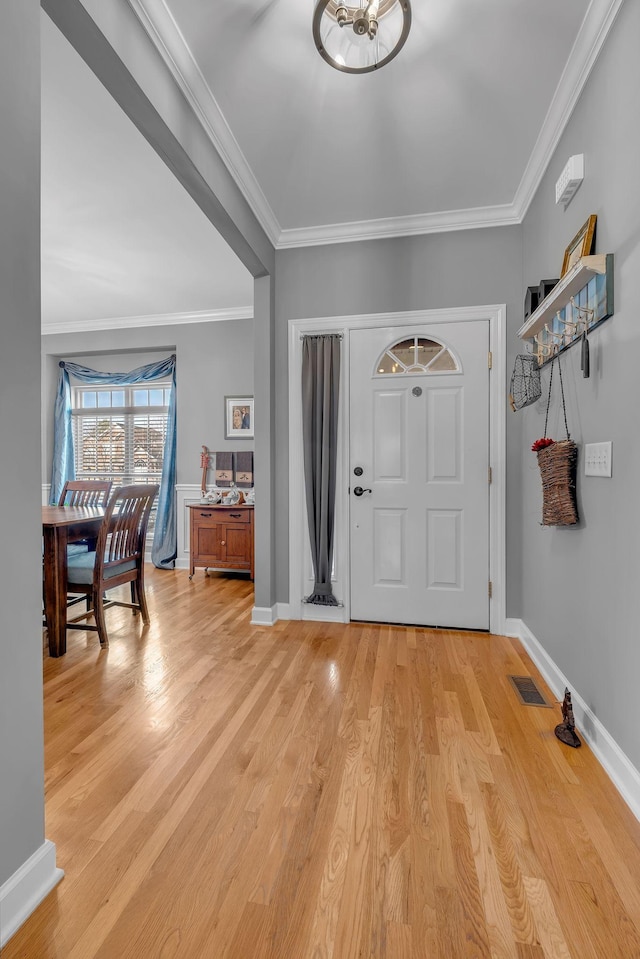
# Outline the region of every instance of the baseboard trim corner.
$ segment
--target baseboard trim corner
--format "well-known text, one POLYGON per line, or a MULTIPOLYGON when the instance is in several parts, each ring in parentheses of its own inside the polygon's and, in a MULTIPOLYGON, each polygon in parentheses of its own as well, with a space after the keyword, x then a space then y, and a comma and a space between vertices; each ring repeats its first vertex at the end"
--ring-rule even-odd
POLYGON ((251 625, 274 626, 278 619, 277 610, 277 606, 275 605, 271 607, 260 607, 254 606, 252 610, 251 619, 251 625))
POLYGON ((8 941, 64 876, 64 872, 56 866, 56 846, 46 839, 32 856, 0 887, 0 951, 8 941))
POLYGON ((640 822, 640 772, 633 764, 579 693, 573 689, 571 682, 563 673, 531 631, 521 619, 507 620, 507 635, 520 639, 527 652, 558 700, 563 700, 565 687, 572 690, 572 702, 576 726, 620 794, 636 817, 640 822), (510 625, 514 632, 509 631, 510 625))

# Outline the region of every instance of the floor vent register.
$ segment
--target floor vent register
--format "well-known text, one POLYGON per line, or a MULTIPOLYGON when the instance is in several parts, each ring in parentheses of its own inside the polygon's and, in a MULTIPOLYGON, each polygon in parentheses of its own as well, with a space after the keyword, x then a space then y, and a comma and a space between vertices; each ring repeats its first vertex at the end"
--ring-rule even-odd
POLYGON ((517 676, 511 675, 508 677, 511 682, 521 703, 525 705, 552 708, 553 704, 548 701, 533 678, 529 676, 517 676))

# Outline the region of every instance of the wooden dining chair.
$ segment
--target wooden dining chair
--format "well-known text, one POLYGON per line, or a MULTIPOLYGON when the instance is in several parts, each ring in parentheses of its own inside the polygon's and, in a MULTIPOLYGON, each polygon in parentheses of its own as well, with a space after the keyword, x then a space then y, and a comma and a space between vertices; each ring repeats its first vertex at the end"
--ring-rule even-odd
POLYGON ((104 611, 112 605, 125 606, 140 612, 145 625, 150 622, 144 589, 144 563, 145 541, 151 510, 159 489, 158 484, 134 484, 119 488, 112 494, 105 509, 105 515, 98 535, 95 550, 68 556, 68 591, 89 596, 88 611, 67 624, 68 628, 97 630, 101 646, 108 646, 108 639, 104 611), (131 583, 131 603, 120 600, 105 600, 105 594, 112 589, 127 583, 131 583), (95 625, 82 623, 78 620, 94 615, 95 625))
MULTIPOLYGON (((74 506, 101 507, 106 503, 113 485, 111 481, 80 480, 67 480, 60 495, 58 502, 58 506, 74 506)), ((95 548, 95 540, 68 544, 67 553, 71 555, 95 548)))
POLYGON ((91 507, 104 505, 108 498, 112 487, 112 481, 82 480, 67 480, 60 495, 58 503, 59 506, 84 506, 91 507))
MULTIPOLYGON (((82 480, 67 480, 58 499, 58 506, 75 506, 98 507, 104 506, 109 496, 113 485, 111 481, 82 480)), ((67 546, 67 557, 86 552, 95 548, 96 539, 70 543, 67 546)), ((67 606, 70 607, 84 600, 85 596, 68 594, 67 599, 67 606)), ((46 621, 43 614, 43 627, 46 628, 46 621)), ((89 597, 86 597, 87 603, 89 609, 89 597)))

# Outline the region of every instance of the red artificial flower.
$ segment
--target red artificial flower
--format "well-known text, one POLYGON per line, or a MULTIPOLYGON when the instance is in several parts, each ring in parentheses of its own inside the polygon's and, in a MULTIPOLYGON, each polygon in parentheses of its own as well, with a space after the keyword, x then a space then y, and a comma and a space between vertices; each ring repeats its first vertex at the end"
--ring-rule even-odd
POLYGON ((547 437, 543 437, 536 440, 532 445, 531 449, 533 452, 537 452, 550 446, 556 442, 552 439, 547 437))

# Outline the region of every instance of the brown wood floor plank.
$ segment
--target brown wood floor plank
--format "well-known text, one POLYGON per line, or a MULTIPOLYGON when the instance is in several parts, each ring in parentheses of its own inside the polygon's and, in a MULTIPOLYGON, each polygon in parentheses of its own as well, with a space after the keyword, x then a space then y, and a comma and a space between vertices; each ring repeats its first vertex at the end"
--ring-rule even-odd
POLYGON ((574 752, 552 734, 561 712, 521 706, 506 676, 533 675, 548 692, 519 642, 489 634, 371 624, 279 623, 271 628, 250 625, 254 586, 244 578, 149 570, 150 626, 125 611, 107 611, 111 646, 101 651, 94 633, 73 631, 65 657, 44 660, 46 836, 54 842, 66 877, 3 949, 2 959, 358 959, 630 959, 640 956, 640 827, 586 745, 574 752))

